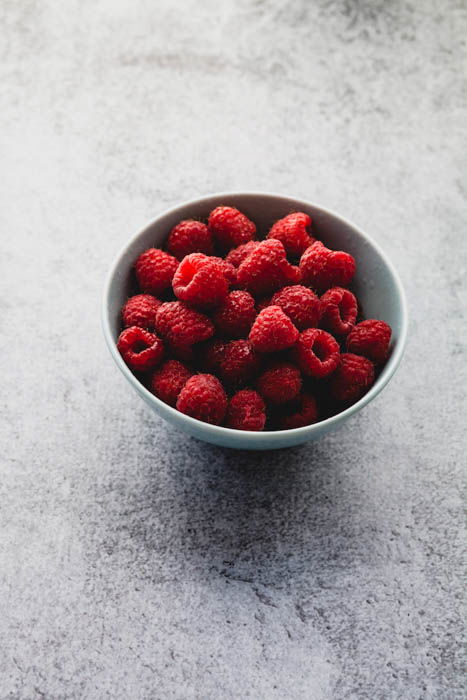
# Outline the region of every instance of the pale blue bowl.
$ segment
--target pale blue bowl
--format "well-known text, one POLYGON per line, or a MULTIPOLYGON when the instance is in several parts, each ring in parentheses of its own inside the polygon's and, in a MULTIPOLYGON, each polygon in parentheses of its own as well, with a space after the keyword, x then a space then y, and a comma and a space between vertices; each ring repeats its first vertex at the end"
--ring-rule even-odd
POLYGON ((373 400, 389 381, 400 363, 406 342, 408 319, 406 300, 400 280, 391 263, 381 250, 367 235, 347 221, 333 213, 306 201, 268 193, 219 193, 184 203, 161 214, 127 244, 112 265, 105 286, 102 313, 104 335, 112 357, 126 379, 153 411, 173 426, 199 439, 218 445, 241 449, 262 450, 281 448, 297 445, 317 438, 338 427, 373 400), (363 306, 366 318, 376 318, 388 322, 393 330, 391 355, 375 384, 358 402, 340 413, 310 426, 284 431, 253 432, 236 430, 210 425, 187 416, 162 402, 146 389, 131 372, 123 361, 116 347, 116 340, 120 331, 120 310, 130 293, 131 269, 138 255, 149 247, 162 247, 170 229, 180 220, 190 218, 206 218, 211 210, 220 204, 236 206, 256 223, 260 232, 266 232, 274 221, 293 211, 304 211, 312 217, 315 235, 331 248, 346 250, 356 258, 357 273, 352 287, 363 306))

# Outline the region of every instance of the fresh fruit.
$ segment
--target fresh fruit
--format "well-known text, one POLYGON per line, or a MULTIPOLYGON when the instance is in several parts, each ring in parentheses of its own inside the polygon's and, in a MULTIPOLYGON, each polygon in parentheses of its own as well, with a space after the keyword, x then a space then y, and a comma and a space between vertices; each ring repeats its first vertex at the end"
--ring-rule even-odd
POLYGON ((227 396, 219 380, 211 374, 198 374, 189 378, 182 389, 176 403, 176 408, 183 413, 197 419, 211 424, 218 425, 222 423, 227 409, 227 396))
POLYGON ((262 431, 264 428, 266 420, 266 408, 263 400, 257 392, 249 389, 245 389, 239 391, 230 399, 227 410, 225 421, 226 427, 239 430, 262 431))
POLYGON ((292 322, 279 306, 268 306, 259 313, 250 331, 249 338, 252 345, 258 352, 267 353, 271 353, 283 350, 293 346, 299 336, 299 332, 292 322))
POLYGON ((165 250, 149 247, 135 262, 137 287, 121 309, 122 331, 116 344, 124 360, 156 397, 190 417, 236 430, 285 430, 303 427, 338 412, 362 397, 375 380, 375 364, 379 369, 388 357, 392 330, 386 322, 372 319, 357 323, 358 299, 348 287, 355 272, 355 260, 348 252, 332 250, 313 238, 310 217, 302 211, 288 214, 273 224, 265 240, 256 240, 256 226, 246 215, 233 207, 221 206, 211 211, 208 222, 185 218, 170 230, 165 250))
POLYGON ((350 282, 355 272, 356 266, 354 258, 346 252, 330 250, 320 241, 315 241, 303 254, 300 261, 300 269, 302 276, 303 283, 309 286, 319 293, 323 292, 328 289, 335 286, 346 287, 350 282))
POLYGON ((273 238, 279 240, 283 245, 288 256, 295 257, 300 257, 309 246, 313 243, 314 239, 310 236, 311 224, 311 220, 310 216, 302 212, 297 212, 288 215, 274 223, 267 237, 269 239, 273 238))
POLYGON ((117 347, 127 365, 134 371, 143 372, 151 369, 159 363, 164 353, 164 345, 160 338, 155 334, 136 326, 132 326, 122 331, 117 342, 117 347))
POLYGON ((337 401, 344 402, 356 402, 368 389, 373 383, 375 378, 374 367, 371 361, 362 356, 350 353, 343 353, 340 357, 340 362, 331 380, 331 394, 337 401))
POLYGON ((136 276, 141 292, 156 295, 161 294, 171 286, 172 280, 179 263, 177 259, 168 253, 159 249, 151 248, 141 254, 138 258, 135 265, 136 276))
POLYGON ((387 358, 389 351, 389 347, 391 336, 391 327, 383 321, 369 319, 359 323, 352 329, 347 338, 347 350, 352 353, 366 357, 377 364, 383 363, 387 358))

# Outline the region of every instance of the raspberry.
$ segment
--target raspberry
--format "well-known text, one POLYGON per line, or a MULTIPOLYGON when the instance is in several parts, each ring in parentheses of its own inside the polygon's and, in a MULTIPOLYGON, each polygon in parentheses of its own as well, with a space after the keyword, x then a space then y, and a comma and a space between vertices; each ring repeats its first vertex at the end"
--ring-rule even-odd
POLYGON ((277 221, 272 227, 267 237, 269 239, 278 239, 283 245, 287 254, 292 257, 300 257, 308 247, 312 244, 315 239, 309 236, 309 232, 311 225, 311 219, 307 214, 300 212, 295 212, 277 221))
POLYGON ((164 344, 158 336, 143 329, 137 326, 132 326, 124 330, 120 335, 117 342, 117 347, 124 361, 132 370, 141 372, 151 369, 157 365, 162 358, 164 351, 164 344))
POLYGON ((301 389, 302 383, 300 371, 293 364, 284 362, 279 362, 273 364, 260 375, 257 381, 257 388, 262 397, 268 402, 274 404, 279 404, 287 402, 297 397, 301 389))
POLYGON ((229 252, 225 259, 229 263, 238 268, 243 261, 260 245, 260 241, 254 241, 252 240, 233 249, 229 252))
POLYGON ((345 286, 349 284, 355 272, 356 267, 354 258, 348 253, 341 251, 334 251, 327 248, 319 241, 315 241, 303 254, 300 261, 300 268, 302 275, 303 282, 319 292, 323 292, 333 286, 345 286))
POLYGON ((212 257, 209 259, 216 261, 219 265, 223 273, 230 285, 234 286, 237 282, 237 271, 235 267, 224 259, 217 257, 212 257))
POLYGON ((256 316, 256 312, 254 299, 248 292, 242 291, 232 291, 215 313, 212 319, 216 327, 219 334, 227 338, 237 339, 247 337, 256 316))
POLYGON ((320 313, 320 302, 317 296, 309 289, 300 285, 296 285, 283 288, 274 294, 270 303, 273 305, 280 306, 282 309, 300 331, 310 327, 315 327, 318 325, 320 313))
POLYGON ((284 247, 280 241, 272 239, 260 242, 256 249, 243 261, 238 269, 237 278, 239 286, 245 289, 255 296, 265 296, 272 293, 284 285, 298 283, 301 277, 299 269, 288 262, 286 256, 284 247))
POLYGON ((259 367, 259 360, 256 353, 248 341, 239 339, 224 343, 221 341, 214 341, 205 349, 204 356, 204 362, 206 367, 212 372, 216 374, 227 384, 231 387, 236 387, 244 385, 255 375, 259 367))
POLYGON ((169 344, 173 352, 181 358, 187 360, 190 356, 190 348, 195 344, 208 339, 214 334, 214 326, 208 317, 201 313, 194 310, 187 306, 182 302, 164 302, 159 308, 156 315, 156 328, 158 332, 169 344))
POLYGON ((218 425, 222 423, 227 409, 227 397, 222 385, 217 378, 209 374, 198 374, 189 378, 182 389, 176 403, 176 408, 183 413, 197 419, 211 424, 218 425))
POLYGON ((226 414, 225 425, 230 428, 241 430, 259 431, 263 430, 266 420, 266 408, 263 399, 256 391, 246 389, 238 392, 232 397, 229 403, 226 414))
POLYGON ((129 298, 122 309, 122 319, 124 327, 137 326, 151 331, 155 329, 155 325, 156 313, 161 303, 158 299, 151 295, 147 294, 141 294, 129 298))
POLYGON ((256 231, 256 225, 242 213, 233 207, 221 206, 215 209, 210 213, 208 221, 209 229, 214 239, 221 249, 225 251, 240 245, 254 238, 256 231))
POLYGON ((343 353, 340 357, 339 365, 331 380, 331 392, 333 397, 339 401, 346 402, 354 402, 360 398, 374 382, 374 367, 371 361, 364 357, 350 353, 343 353))
POLYGON ((329 333, 320 329, 312 328, 306 330, 301 333, 296 344, 295 355, 297 363, 304 374, 318 378, 322 378, 327 376, 335 370, 339 362, 339 345, 335 339, 329 333))
POLYGON ((207 256, 201 253, 192 253, 184 258, 178 267, 173 278, 173 287, 175 295, 181 300, 202 308, 208 308, 217 306, 226 298, 229 286, 221 265, 215 258, 207 256))
POLYGON ((135 265, 136 275, 140 289, 145 293, 156 294, 160 294, 170 287, 173 277, 178 266, 178 260, 168 253, 158 249, 152 248, 142 253, 138 258, 135 265))
POLYGON ((150 387, 153 394, 169 405, 175 406, 179 394, 186 382, 193 374, 184 364, 176 360, 168 360, 161 365, 153 374, 151 378, 150 387))
POLYGON ((283 350, 294 345, 300 333, 279 306, 269 306, 260 312, 255 321, 250 332, 249 337, 251 343, 256 351, 267 353, 283 350))
POLYGON ((349 333, 356 322, 358 307, 356 298, 353 293, 346 289, 341 287, 335 287, 325 292, 321 298, 321 320, 320 325, 335 335, 343 336, 349 333))
POLYGON ((315 398, 309 392, 302 392, 299 397, 296 408, 294 412, 282 417, 279 421, 279 428, 284 430, 302 427, 309 425, 316 422, 318 418, 318 410, 315 398))
POLYGON ((383 362, 387 359, 392 330, 390 326, 383 321, 371 319, 360 322, 353 328, 347 338, 347 350, 352 353, 363 356, 378 364, 383 362))
POLYGON ((184 220, 173 227, 169 235, 167 243, 167 250, 180 261, 189 254, 199 252, 207 255, 211 255, 213 251, 212 237, 206 224, 195 220, 184 220))

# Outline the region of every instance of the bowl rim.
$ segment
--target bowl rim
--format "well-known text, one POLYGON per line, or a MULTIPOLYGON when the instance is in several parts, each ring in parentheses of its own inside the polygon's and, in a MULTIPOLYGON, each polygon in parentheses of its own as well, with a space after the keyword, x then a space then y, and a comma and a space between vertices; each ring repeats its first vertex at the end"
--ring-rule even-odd
POLYGON ((389 382, 400 364, 406 345, 408 329, 408 306, 403 286, 398 273, 390 260, 377 243, 354 223, 331 210, 308 200, 274 192, 262 191, 229 191, 217 192, 188 200, 162 211, 127 241, 115 257, 106 276, 102 299, 101 318, 104 338, 115 363, 132 386, 149 403, 173 416, 176 421, 201 427, 218 436, 249 438, 255 442, 260 442, 264 439, 271 441, 281 441, 286 435, 297 439, 309 433, 326 431, 361 410, 377 396, 389 382), (401 322, 400 333, 387 362, 376 382, 364 396, 355 403, 340 412, 321 421, 303 427, 273 431, 246 431, 210 424, 182 413, 175 408, 167 404, 153 394, 134 376, 121 357, 112 334, 109 313, 110 291, 113 280, 128 249, 150 228, 161 218, 175 213, 180 209, 209 202, 214 199, 226 199, 239 196, 253 199, 259 197, 275 199, 283 199, 302 203, 313 208, 321 214, 330 215, 346 225, 356 230, 382 259, 393 278, 399 299, 401 311, 401 322))

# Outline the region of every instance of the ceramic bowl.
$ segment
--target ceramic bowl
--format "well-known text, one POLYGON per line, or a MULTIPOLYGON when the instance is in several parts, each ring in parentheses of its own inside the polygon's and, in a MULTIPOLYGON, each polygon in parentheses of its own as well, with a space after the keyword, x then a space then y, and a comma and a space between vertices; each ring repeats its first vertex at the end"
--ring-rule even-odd
POLYGON ((335 213, 307 201, 274 194, 245 192, 216 194, 184 203, 160 214, 145 228, 128 242, 111 266, 104 292, 102 315, 104 336, 113 359, 127 381, 154 412, 168 422, 173 428, 180 429, 194 437, 213 444, 234 448, 254 450, 265 450, 292 446, 317 439, 329 431, 336 429, 370 403, 388 383, 400 363, 406 340, 408 318, 404 292, 397 273, 386 256, 367 234, 335 213), (206 219, 211 210, 220 204, 235 206, 255 222, 260 232, 266 233, 274 221, 293 211, 304 211, 312 217, 315 235, 331 248, 344 250, 356 257, 357 271, 352 287, 363 307, 366 318, 377 318, 390 324, 393 332, 390 357, 375 383, 359 401, 340 413, 315 424, 290 430, 260 432, 240 431, 208 424, 183 414, 158 399, 143 386, 127 367, 116 348, 116 343, 120 330, 120 309, 131 292, 132 268, 138 255, 150 247, 162 247, 171 228, 182 219, 193 218, 206 219))

